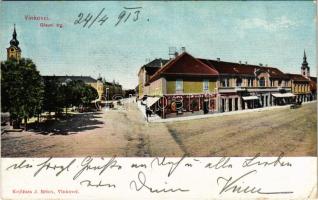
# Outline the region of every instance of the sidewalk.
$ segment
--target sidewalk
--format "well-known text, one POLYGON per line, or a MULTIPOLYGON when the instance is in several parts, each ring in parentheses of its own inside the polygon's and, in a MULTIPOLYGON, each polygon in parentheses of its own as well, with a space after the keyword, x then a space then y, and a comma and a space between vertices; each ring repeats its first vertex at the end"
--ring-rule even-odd
MULTIPOLYGON (((244 113, 259 112, 271 110, 278 110, 290 108, 290 105, 286 105, 282 106, 275 106, 260 108, 252 109, 242 110, 227 112, 210 114, 200 115, 180 117, 170 118, 163 119, 157 115, 149 117, 148 118, 148 122, 153 123, 162 123, 166 122, 183 121, 197 119, 201 119, 215 117, 223 116, 240 114, 244 113)), ((145 106, 144 106, 140 104, 142 103, 138 102, 138 107, 144 116, 145 120, 147 120, 145 110, 145 106)), ((305 104, 313 103, 317 103, 317 100, 313 101, 307 102, 303 102, 303 106, 305 104)))
MULTIPOLYGON (((137 104, 138 109, 139 109, 144 117, 144 118, 147 122, 146 109, 144 105, 141 105, 141 101, 138 101, 137 104)), ((156 121, 161 120, 161 117, 155 114, 151 115, 153 116, 148 117, 148 122, 158 122, 156 121)))

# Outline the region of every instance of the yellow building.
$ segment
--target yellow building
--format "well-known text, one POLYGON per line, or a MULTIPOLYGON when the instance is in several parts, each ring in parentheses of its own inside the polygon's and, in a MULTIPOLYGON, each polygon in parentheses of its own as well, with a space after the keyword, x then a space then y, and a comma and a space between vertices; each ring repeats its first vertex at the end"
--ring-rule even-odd
MULTIPOLYGON (((159 70, 162 66, 166 64, 169 60, 163 59, 154 59, 154 60, 146 64, 141 67, 138 73, 138 94, 139 98, 141 98, 145 95, 148 95, 148 89, 150 89, 146 86, 145 85, 149 80, 150 77, 159 70)), ((162 93, 161 90, 162 85, 159 83, 157 83, 157 84, 153 89, 157 90, 152 92, 153 93, 160 94, 162 93)))
POLYGON ((287 74, 289 77, 291 83, 292 91, 295 94, 298 101, 307 101, 315 99, 316 93, 316 78, 314 77, 310 77, 310 68, 308 65, 307 59, 305 51, 304 50, 303 62, 301 68, 301 74, 287 74), (312 89, 315 88, 314 90, 312 89))

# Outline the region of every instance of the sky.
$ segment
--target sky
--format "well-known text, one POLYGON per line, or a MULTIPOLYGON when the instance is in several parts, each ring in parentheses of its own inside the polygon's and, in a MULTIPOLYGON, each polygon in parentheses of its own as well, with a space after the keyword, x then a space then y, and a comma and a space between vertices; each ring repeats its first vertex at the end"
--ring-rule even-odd
POLYGON ((6 50, 12 37, 13 24, 16 24, 16 29, 23 57, 31 58, 36 64, 38 69, 42 75, 83 75, 96 78, 100 75, 108 81, 118 81, 125 89, 135 88, 138 83, 138 69, 150 60, 157 58, 169 59, 169 47, 176 47, 179 51, 181 47, 185 47, 187 52, 195 57, 211 59, 219 58, 224 61, 235 62, 246 61, 250 64, 262 64, 278 68, 285 73, 300 73, 300 68, 303 58, 304 49, 306 50, 307 60, 311 69, 311 75, 316 75, 316 4, 312 1, 276 1, 264 2, 256 1, 224 2, 220 1, 208 2, 106 2, 99 1, 95 2, 67 2, 63 1, 45 2, 1 2, 0 7, 0 50, 0 60, 6 60, 6 50), (48 17, 49 20, 27 20, 27 16, 48 17), (41 27, 41 23, 53 24, 53 27, 41 27), (84 27, 85 17, 89 23, 84 27), (90 19, 86 16, 90 13, 93 18, 90 19), (55 24, 63 24, 62 29, 55 24), (100 12, 99 18, 94 21, 100 12), (104 22, 100 20, 108 18, 104 22))

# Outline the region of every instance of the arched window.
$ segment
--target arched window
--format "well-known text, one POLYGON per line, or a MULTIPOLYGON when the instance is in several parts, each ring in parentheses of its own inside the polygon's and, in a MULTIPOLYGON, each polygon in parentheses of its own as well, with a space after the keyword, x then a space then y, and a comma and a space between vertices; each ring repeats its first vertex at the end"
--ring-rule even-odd
POLYGON ((265 78, 263 77, 262 76, 259 80, 259 86, 261 87, 265 87, 265 78))

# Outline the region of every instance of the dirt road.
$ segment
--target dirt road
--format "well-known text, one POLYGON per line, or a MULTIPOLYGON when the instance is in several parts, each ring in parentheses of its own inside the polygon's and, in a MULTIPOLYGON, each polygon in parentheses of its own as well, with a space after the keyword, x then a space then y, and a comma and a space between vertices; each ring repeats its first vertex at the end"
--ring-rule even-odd
POLYGON ((100 156, 122 156, 126 157, 153 156, 180 156, 184 155, 191 156, 254 156, 257 152, 264 156, 276 156, 283 152, 289 156, 314 156, 316 152, 317 117, 316 112, 317 107, 316 102, 304 105, 298 109, 281 109, 210 118, 179 122, 161 123, 153 123, 147 124, 135 104, 131 105, 128 110, 118 110, 95 113, 77 114, 72 118, 54 123, 36 132, 31 130, 28 132, 6 133, 2 135, 2 157, 46 157, 50 156, 61 157, 100 156))

